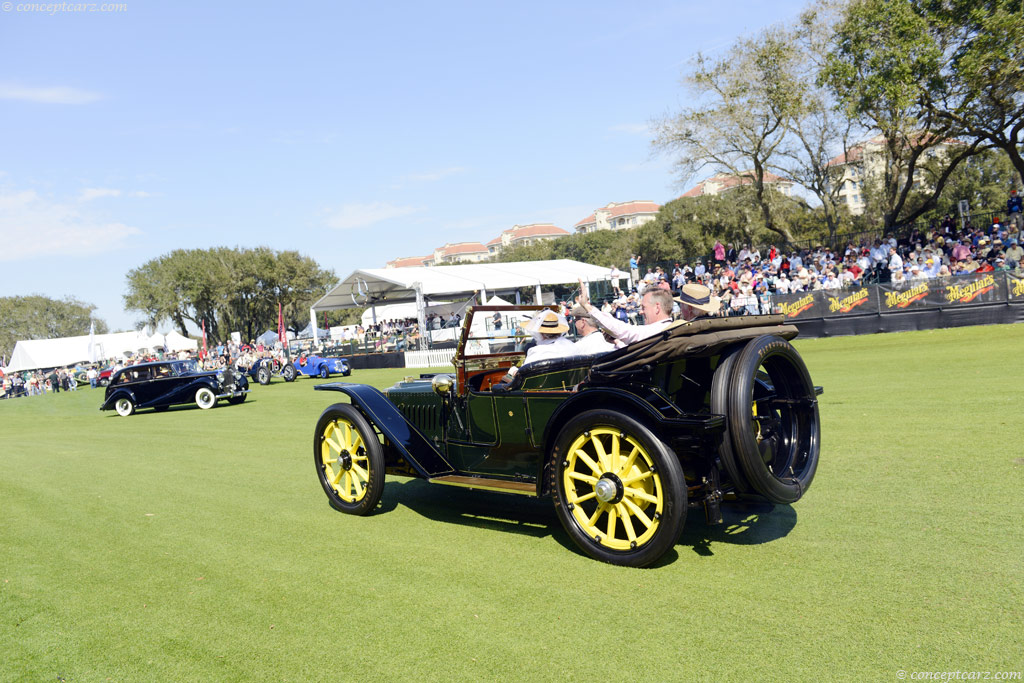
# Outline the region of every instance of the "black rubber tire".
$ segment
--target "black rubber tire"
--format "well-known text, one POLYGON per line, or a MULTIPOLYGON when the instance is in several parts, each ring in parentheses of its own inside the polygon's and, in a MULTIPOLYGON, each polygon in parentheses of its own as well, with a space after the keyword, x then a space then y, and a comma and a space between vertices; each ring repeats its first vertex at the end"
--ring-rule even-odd
POLYGON ((289 364, 284 366, 282 370, 282 376, 286 382, 291 382, 296 379, 297 373, 293 365, 289 364))
MULTIPOLYGON (((740 343, 723 350, 712 379, 710 399, 710 409, 712 414, 721 415, 728 415, 729 410, 728 404, 732 375, 736 358, 744 346, 740 343)), ((725 431, 718 449, 719 458, 731 483, 737 492, 743 494, 751 492, 751 487, 742 470, 737 456, 734 450, 729 422, 727 419, 725 431)))
POLYGON ((332 507, 347 514, 366 515, 375 509, 382 495, 385 478, 385 464, 382 446, 375 431, 360 411, 351 404, 340 403, 328 407, 321 415, 316 426, 313 445, 314 459, 318 477, 332 507), (345 424, 354 432, 345 444, 331 439, 345 439, 345 424), (346 500, 338 490, 347 479, 347 492, 352 500, 346 500), (328 471, 334 476, 334 481, 329 480, 328 471), (357 479, 361 477, 365 480, 360 486, 357 479), (350 472, 356 476, 345 477, 350 472), (350 450, 356 445, 355 454, 350 450), (339 435, 333 430, 342 430, 339 435))
POLYGON ((208 387, 202 387, 196 391, 195 398, 195 403, 200 409, 207 410, 216 406, 218 400, 215 393, 208 387))
POLYGON ((115 402, 114 406, 118 416, 127 417, 133 414, 136 408, 134 401, 126 396, 120 396, 115 402))
POLYGON ((596 559, 621 566, 644 567, 655 562, 677 542, 685 521, 687 506, 687 493, 683 474, 678 458, 647 426, 632 417, 612 410, 598 409, 582 413, 568 422, 559 433, 553 450, 552 485, 556 512, 567 533, 583 552, 596 559), (631 446, 629 453, 637 452, 637 456, 604 463, 589 456, 598 452, 595 440, 601 444, 601 450, 619 443, 620 455, 623 445, 631 446), (599 488, 602 479, 615 495, 601 503, 599 488), (579 475, 597 479, 592 483, 580 480, 579 475), (637 497, 637 493, 655 498, 654 502, 637 497), (584 460, 580 453, 585 453, 597 469, 584 460), (639 488, 627 485, 642 480, 639 488), (641 534, 636 534, 636 524, 640 525, 641 534), (623 522, 623 512, 629 520, 623 522))
POLYGON ((820 421, 815 391, 807 368, 799 354, 786 340, 774 335, 765 335, 750 341, 736 357, 729 390, 727 419, 734 452, 750 486, 773 503, 788 504, 799 500, 813 481, 820 453, 820 421))
POLYGON ((319 374, 320 378, 324 379, 328 379, 330 377, 330 373, 326 364, 326 363, 320 366, 319 374))
POLYGON ((266 364, 261 364, 257 371, 257 380, 259 384, 265 386, 270 383, 271 376, 271 372, 266 364))
POLYGON ((227 402, 231 405, 237 405, 242 403, 246 400, 247 394, 242 394, 238 396, 234 396, 227 398, 227 402))

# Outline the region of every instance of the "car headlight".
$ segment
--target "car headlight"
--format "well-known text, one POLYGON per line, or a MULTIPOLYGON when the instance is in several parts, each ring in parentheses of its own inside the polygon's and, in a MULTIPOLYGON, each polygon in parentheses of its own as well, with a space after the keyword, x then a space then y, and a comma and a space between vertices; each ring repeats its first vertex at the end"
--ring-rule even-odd
POLYGON ((219 383, 223 383, 224 379, 224 375, 222 371, 218 371, 216 374, 216 378, 219 383))

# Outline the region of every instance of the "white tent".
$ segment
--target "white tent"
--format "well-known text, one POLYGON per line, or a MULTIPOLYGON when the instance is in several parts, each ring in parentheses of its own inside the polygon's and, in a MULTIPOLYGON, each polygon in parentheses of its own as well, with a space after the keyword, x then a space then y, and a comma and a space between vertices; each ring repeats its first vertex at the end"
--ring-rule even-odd
POLYGON ((78 336, 53 339, 17 341, 6 371, 10 372, 68 366, 90 360, 90 339, 93 345, 96 359, 102 360, 150 350, 159 346, 166 346, 169 350, 196 349, 198 343, 173 332, 152 337, 138 331, 78 336))
POLYGON ((538 295, 542 286, 573 283, 580 279, 586 282, 608 280, 610 272, 608 268, 565 259, 558 260, 504 263, 470 264, 466 265, 356 270, 312 306, 315 311, 330 310, 417 301, 417 291, 425 300, 452 299, 480 292, 486 300, 488 292, 507 291, 524 287, 533 287, 538 295))
POLYGON ((165 339, 165 347, 169 351, 176 351, 189 350, 194 351, 198 349, 198 341, 184 336, 173 330, 164 335, 165 339))

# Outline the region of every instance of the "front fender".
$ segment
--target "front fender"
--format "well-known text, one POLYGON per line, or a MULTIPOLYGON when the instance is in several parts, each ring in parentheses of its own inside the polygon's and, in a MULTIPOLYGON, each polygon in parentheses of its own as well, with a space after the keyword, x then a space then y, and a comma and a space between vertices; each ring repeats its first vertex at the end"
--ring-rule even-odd
POLYGON ((335 382, 314 385, 315 390, 337 391, 346 394, 352 402, 403 456, 416 471, 426 478, 448 474, 455 471, 445 458, 443 452, 413 425, 409 423, 399 410, 384 394, 374 387, 366 385, 335 382))
POLYGON ((101 411, 114 409, 114 405, 118 399, 123 396, 131 400, 134 405, 138 406, 138 402, 134 393, 134 392, 126 388, 125 388, 115 390, 104 402, 100 408, 101 411))

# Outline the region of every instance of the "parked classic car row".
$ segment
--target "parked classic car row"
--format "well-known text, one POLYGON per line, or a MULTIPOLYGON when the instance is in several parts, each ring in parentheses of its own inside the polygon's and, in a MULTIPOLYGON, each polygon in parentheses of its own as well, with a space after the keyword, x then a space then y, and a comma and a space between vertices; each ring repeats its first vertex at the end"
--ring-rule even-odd
POLYGON ((331 405, 321 415, 314 428, 313 451, 317 476, 331 506, 347 514, 366 515, 378 506, 387 473, 417 477, 435 483, 552 499, 557 515, 570 538, 587 555, 610 563, 640 567, 655 563, 678 540, 688 509, 703 509, 708 523, 720 523, 722 501, 747 499, 789 505, 803 496, 814 477, 821 449, 817 394, 802 359, 789 342, 797 333, 778 316, 706 319, 673 325, 662 333, 599 357, 554 358, 522 366, 511 384, 495 383, 525 355, 502 340, 471 336, 473 316, 535 312, 543 307, 485 306, 469 309, 454 360, 455 372, 402 381, 383 392, 365 384, 323 383, 314 389, 342 392, 351 402, 331 405))

